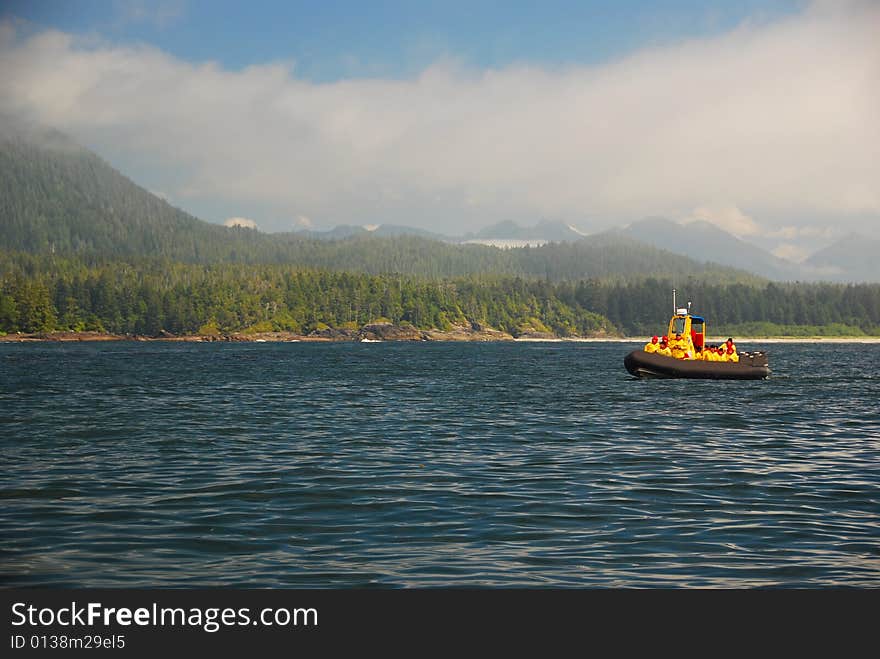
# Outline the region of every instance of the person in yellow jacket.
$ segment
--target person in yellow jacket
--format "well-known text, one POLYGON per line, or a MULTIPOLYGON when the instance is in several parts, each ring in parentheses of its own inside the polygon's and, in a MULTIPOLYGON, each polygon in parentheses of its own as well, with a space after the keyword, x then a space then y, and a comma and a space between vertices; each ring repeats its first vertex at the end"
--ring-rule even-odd
POLYGON ((682 359, 689 360, 694 358, 694 349, 689 339, 683 338, 681 334, 676 334, 675 339, 670 342, 670 348, 672 352, 672 356, 678 359, 682 359))
POLYGON ((658 342, 658 336, 654 335, 649 343, 645 344, 644 351, 647 353, 653 353, 657 351, 659 347, 658 342))
POLYGON ((656 351, 656 354, 672 357, 672 352, 668 344, 667 336, 663 336, 656 351))

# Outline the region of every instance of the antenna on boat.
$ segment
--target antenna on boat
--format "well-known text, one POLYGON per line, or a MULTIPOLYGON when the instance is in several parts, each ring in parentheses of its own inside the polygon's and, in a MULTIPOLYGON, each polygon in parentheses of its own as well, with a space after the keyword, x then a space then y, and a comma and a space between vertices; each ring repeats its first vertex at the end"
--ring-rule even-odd
POLYGON ((688 301, 687 306, 688 315, 690 315, 692 302, 690 301, 688 301))
POLYGON ((673 314, 675 314, 677 310, 676 299, 676 290, 677 289, 673 288, 673 314))

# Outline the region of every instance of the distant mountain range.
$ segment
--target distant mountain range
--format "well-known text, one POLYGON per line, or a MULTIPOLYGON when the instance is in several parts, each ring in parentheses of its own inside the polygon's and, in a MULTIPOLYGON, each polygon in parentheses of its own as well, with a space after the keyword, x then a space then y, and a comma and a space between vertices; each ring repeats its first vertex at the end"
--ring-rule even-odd
POLYGON ((761 277, 778 281, 880 281, 880 268, 875 255, 880 253, 880 241, 856 235, 850 235, 817 252, 800 264, 780 258, 761 246, 743 240, 709 222, 699 221, 683 224, 662 217, 654 217, 635 222, 626 227, 589 235, 561 221, 544 220, 531 227, 524 227, 512 221, 503 221, 462 236, 446 236, 399 225, 382 225, 371 231, 363 227, 341 226, 328 231, 311 231, 298 234, 329 240, 346 238, 358 235, 414 235, 454 243, 475 243, 504 247, 579 242, 608 245, 625 238, 628 244, 644 244, 699 261, 746 271, 761 277))
POLYGON ((450 241, 449 237, 425 230, 401 225, 386 224, 378 225, 340 225, 328 230, 307 229, 294 232, 295 236, 319 240, 342 240, 350 238, 371 236, 382 237, 416 236, 433 240, 450 241))
POLYGON ((830 279, 842 279, 860 281, 880 281, 880 240, 854 234, 850 234, 831 245, 813 254, 803 264, 812 269, 819 278, 830 279))
POLYGON ((706 262, 711 262, 743 269, 773 280, 792 280, 804 278, 797 265, 779 258, 759 247, 744 241, 708 222, 698 221, 684 225, 665 218, 648 218, 623 228, 607 232, 616 235, 622 235, 651 245, 706 262))
POLYGON ((270 234, 246 228, 221 226, 197 219, 142 188, 95 155, 58 131, 0 121, 0 248, 40 253, 50 252, 95 255, 111 258, 157 257, 190 262, 254 262, 291 263, 310 267, 437 276, 454 276, 481 273, 513 274, 563 280, 593 277, 690 274, 744 280, 751 275, 776 280, 880 281, 880 271, 876 259, 880 242, 852 235, 814 254, 802 264, 791 263, 703 221, 683 225, 661 218, 649 218, 622 229, 587 235, 564 222, 544 220, 529 228, 507 220, 463 236, 447 236, 401 225, 338 226, 331 230, 270 234), (497 250, 484 245, 498 243, 507 246, 518 243, 542 246, 527 250, 497 250))
POLYGON ((407 226, 390 224, 368 225, 340 225, 328 230, 309 229, 297 231, 295 235, 322 240, 337 240, 370 235, 381 237, 413 236, 453 243, 478 243, 489 244, 505 241, 509 242, 530 243, 534 245, 552 242, 569 242, 582 239, 587 235, 565 223, 557 221, 544 220, 532 227, 523 227, 512 221, 507 220, 461 236, 447 235, 407 226))
POLYGON ((474 240, 502 240, 525 241, 560 242, 569 242, 583 239, 587 234, 581 232, 569 225, 560 221, 542 220, 532 227, 522 227, 512 221, 503 221, 486 227, 475 233, 465 235, 461 240, 465 241, 474 240))
POLYGON ((880 267, 876 259, 880 242, 861 236, 851 235, 818 252, 802 263, 795 263, 778 257, 758 245, 742 240, 710 223, 702 221, 680 224, 664 218, 649 218, 608 233, 627 236, 645 243, 699 260, 742 269, 772 280, 785 281, 880 281, 880 267))

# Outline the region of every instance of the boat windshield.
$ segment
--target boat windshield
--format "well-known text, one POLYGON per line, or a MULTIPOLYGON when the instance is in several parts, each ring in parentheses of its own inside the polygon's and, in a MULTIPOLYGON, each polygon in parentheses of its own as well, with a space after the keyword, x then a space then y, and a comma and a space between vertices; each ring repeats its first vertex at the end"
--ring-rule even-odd
POLYGON ((673 334, 684 334, 685 323, 686 319, 685 317, 675 317, 673 320, 673 334))

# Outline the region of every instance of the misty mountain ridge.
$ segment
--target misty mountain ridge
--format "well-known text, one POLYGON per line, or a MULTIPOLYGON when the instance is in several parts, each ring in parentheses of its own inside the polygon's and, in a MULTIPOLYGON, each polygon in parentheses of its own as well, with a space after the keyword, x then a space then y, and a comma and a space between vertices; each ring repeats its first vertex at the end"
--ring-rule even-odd
POLYGON ((599 248, 583 240, 549 244, 533 249, 498 250, 492 247, 428 238, 423 231, 397 226, 338 227, 319 239, 301 232, 265 233, 253 228, 222 226, 195 218, 134 183, 95 154, 55 131, 5 131, 0 139, 0 249, 35 254, 82 257, 88 260, 120 259, 133 262, 145 259, 184 263, 282 264, 300 268, 437 278, 464 277, 475 275, 512 276, 549 281, 571 281, 602 278, 630 279, 648 276, 679 278, 688 276, 701 277, 708 281, 756 281, 749 273, 699 263, 647 245, 631 243, 599 248))
POLYGON ((2 117, 0 124, 0 246, 32 252, 78 252, 111 253, 117 256, 134 256, 156 252, 172 256, 194 252, 237 235, 256 237, 257 232, 206 223, 173 206, 133 182, 90 151, 59 131, 9 119, 2 117))
POLYGON ((449 242, 475 243, 507 248, 579 241, 586 239, 592 243, 614 244, 613 236, 625 236, 635 242, 648 245, 703 262, 720 264, 747 271, 774 280, 869 280, 878 278, 870 256, 872 249, 864 250, 863 245, 877 244, 862 237, 851 236, 825 248, 803 263, 797 263, 778 257, 763 247, 739 238, 709 222, 699 221, 683 224, 661 217, 649 217, 619 229, 589 234, 561 221, 541 220, 533 226, 523 226, 511 220, 505 220, 461 236, 448 236, 399 225, 380 225, 374 228, 340 226, 324 232, 312 232, 310 236, 328 239, 336 239, 359 235, 419 235, 449 242), (864 254, 849 264, 847 253, 864 254))
POLYGON ((336 240, 369 235, 380 237, 416 236, 453 243, 471 243, 491 244, 504 241, 527 243, 537 245, 553 242, 569 242, 583 239, 587 234, 562 221, 542 220, 532 226, 522 226, 511 220, 504 220, 479 230, 462 235, 443 234, 409 226, 393 224, 338 225, 329 229, 310 229, 295 231, 296 235, 323 240, 336 240))
POLYGON ((447 236, 418 228, 393 224, 382 224, 372 225, 367 224, 363 225, 338 225, 332 228, 324 230, 318 229, 305 229, 293 232, 294 235, 305 238, 320 240, 343 240, 355 237, 365 237, 369 236, 384 237, 416 236, 428 239, 452 242, 455 242, 447 236))
POLYGON ((880 253, 880 239, 870 238, 859 234, 851 233, 828 246, 814 253, 805 260, 803 265, 812 269, 818 273, 824 273, 829 278, 839 278, 845 275, 855 281, 875 281, 880 280, 878 257, 880 253))
POLYGON ((511 221, 500 222, 464 236, 452 237, 396 224, 342 225, 328 231, 314 230, 268 234, 258 230, 224 226, 200 220, 136 184, 92 152, 57 130, 0 121, 0 248, 38 253, 90 254, 116 258, 157 257, 190 262, 268 262, 364 271, 451 276, 487 272, 572 280, 589 277, 656 275, 687 273, 745 279, 752 273, 775 279, 818 279, 879 279, 873 260, 877 242, 850 238, 819 252, 802 265, 788 263, 705 222, 683 226, 661 218, 650 218, 620 230, 588 235, 561 221, 543 220, 528 228, 511 221), (509 250, 509 255, 473 242, 495 241, 526 241, 542 246, 529 250, 509 250))
POLYGON ((705 221, 698 221, 682 224, 664 217, 649 217, 619 229, 611 229, 603 234, 625 236, 700 261, 714 263, 748 271, 771 280, 784 281, 837 281, 841 282, 880 281, 880 271, 875 258, 880 241, 854 235, 848 236, 817 252, 800 264, 778 257, 759 245, 741 239, 713 224, 705 221))
POLYGON ((768 279, 779 281, 880 281, 880 273, 873 256, 880 250, 880 241, 853 234, 847 236, 816 252, 800 264, 777 256, 764 247, 738 237, 709 222, 700 220, 684 224, 662 217, 648 217, 621 228, 588 234, 562 221, 542 220, 532 226, 523 226, 511 220, 505 220, 461 236, 444 235, 402 225, 354 226, 342 225, 326 231, 300 232, 296 234, 324 240, 346 239, 354 236, 413 235, 451 243, 471 243, 502 248, 535 247, 553 243, 570 243, 584 240, 594 245, 611 245, 626 237, 628 245, 637 244, 648 245, 704 263, 712 263, 743 270, 768 279))
POLYGON ((611 230, 607 233, 624 235, 648 244, 699 260, 737 267, 770 279, 779 280, 790 280, 799 279, 797 266, 774 255, 760 247, 744 241, 713 224, 703 221, 681 224, 663 217, 651 217, 633 223, 623 228, 611 230))
POLYGON ((467 234, 461 238, 465 241, 478 239, 489 240, 541 241, 548 242, 567 242, 580 240, 587 235, 564 222, 544 219, 531 227, 524 227, 510 220, 502 221, 484 228, 476 232, 467 234))

